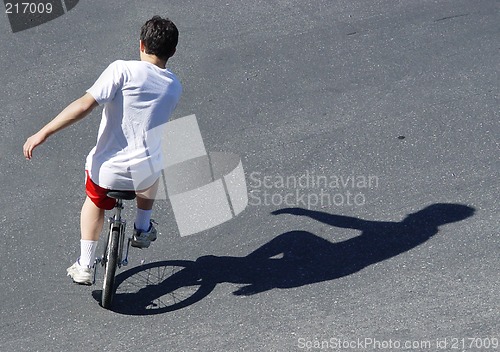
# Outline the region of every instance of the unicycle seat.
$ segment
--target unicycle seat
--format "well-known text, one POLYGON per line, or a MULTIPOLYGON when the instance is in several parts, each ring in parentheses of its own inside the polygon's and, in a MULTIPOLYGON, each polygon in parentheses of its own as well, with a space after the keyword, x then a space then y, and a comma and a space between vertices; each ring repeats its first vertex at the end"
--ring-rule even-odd
POLYGON ((107 192, 107 196, 111 198, 118 199, 128 200, 132 200, 136 198, 136 194, 135 191, 123 191, 115 190, 111 190, 107 192))

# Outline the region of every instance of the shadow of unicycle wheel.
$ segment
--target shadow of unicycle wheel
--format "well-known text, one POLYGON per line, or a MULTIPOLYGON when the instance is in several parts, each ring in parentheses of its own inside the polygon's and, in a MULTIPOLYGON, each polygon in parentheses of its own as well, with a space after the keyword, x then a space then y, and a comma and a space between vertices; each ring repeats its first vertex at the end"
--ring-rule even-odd
MULTIPOLYGON (((185 260, 174 260, 150 263, 132 268, 117 275, 115 279, 115 285, 116 291, 112 303, 111 310, 117 313, 129 315, 149 315, 160 314, 180 309, 196 303, 208 295, 214 288, 216 284, 203 278, 196 262, 185 260)), ((95 290, 92 295, 97 301, 101 300, 101 290, 95 290)))

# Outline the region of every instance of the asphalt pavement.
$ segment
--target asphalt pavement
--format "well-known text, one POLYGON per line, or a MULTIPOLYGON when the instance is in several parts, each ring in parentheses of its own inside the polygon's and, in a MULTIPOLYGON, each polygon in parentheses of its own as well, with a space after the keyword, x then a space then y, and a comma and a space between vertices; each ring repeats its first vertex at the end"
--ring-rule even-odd
MULTIPOLYGON (((7 14, 0 14, 0 191, 0 220, 1 320, 0 351, 232 351, 497 350, 500 337, 500 224, 500 166, 498 81, 500 20, 498 0, 452 0, 228 1, 89 1, 80 1, 47 23, 14 32, 7 14), (94 286, 75 285, 65 273, 79 254, 79 213, 84 197, 84 161, 96 139, 101 110, 54 136, 36 150, 31 162, 22 156, 23 142, 91 86, 107 65, 117 59, 139 59, 139 27, 154 14, 170 17, 181 31, 177 53, 167 64, 181 79, 185 91, 173 119, 195 114, 207 151, 236 153, 241 159, 248 190, 248 207, 229 221, 191 236, 180 236, 169 200, 158 200, 154 214, 161 236, 148 250, 131 249, 129 266, 119 270, 119 285, 113 311, 99 306, 102 270, 94 286), (168 279, 174 267, 183 269, 168 279)), ((134 212, 129 202, 124 214, 131 223, 134 212)))

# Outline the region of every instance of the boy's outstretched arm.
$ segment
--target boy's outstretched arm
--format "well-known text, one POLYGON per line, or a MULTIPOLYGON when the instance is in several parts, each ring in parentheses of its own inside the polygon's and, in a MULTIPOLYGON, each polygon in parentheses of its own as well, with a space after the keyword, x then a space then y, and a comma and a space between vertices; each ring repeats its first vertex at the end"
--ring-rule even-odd
POLYGON ((49 136, 87 116, 98 104, 91 94, 87 93, 85 95, 71 103, 52 120, 35 134, 27 139, 23 147, 23 153, 27 160, 31 159, 33 150, 39 145, 43 143, 49 136))

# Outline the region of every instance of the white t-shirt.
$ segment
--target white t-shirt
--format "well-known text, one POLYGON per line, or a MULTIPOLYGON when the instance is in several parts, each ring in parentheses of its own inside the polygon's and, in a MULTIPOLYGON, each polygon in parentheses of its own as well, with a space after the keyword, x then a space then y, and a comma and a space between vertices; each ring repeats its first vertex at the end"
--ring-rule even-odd
POLYGON ((162 69, 146 61, 128 61, 118 60, 109 65, 94 84, 87 92, 92 95, 99 105, 105 104, 104 107, 96 145, 90 152, 86 160, 86 168, 92 181, 103 188, 119 190, 140 190, 151 186, 159 176, 163 165, 161 142, 162 128, 167 122, 178 102, 182 91, 181 85, 175 75, 167 69, 162 69))

